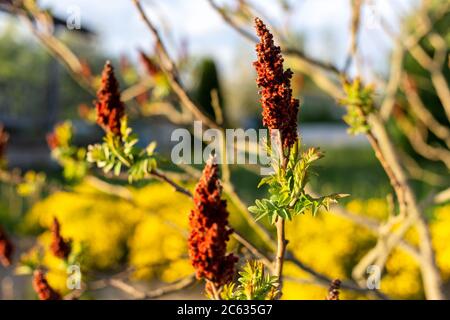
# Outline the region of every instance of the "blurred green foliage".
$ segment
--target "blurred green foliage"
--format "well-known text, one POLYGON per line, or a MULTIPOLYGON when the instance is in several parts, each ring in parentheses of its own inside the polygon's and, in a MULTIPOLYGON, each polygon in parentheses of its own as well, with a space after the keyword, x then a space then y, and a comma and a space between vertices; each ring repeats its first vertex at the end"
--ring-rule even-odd
POLYGON ((213 100, 212 95, 214 91, 217 93, 218 102, 218 106, 222 108, 222 115, 225 108, 223 94, 220 81, 220 77, 215 61, 211 58, 203 58, 198 64, 195 71, 196 75, 195 77, 196 81, 194 92, 194 98, 199 105, 200 105, 210 118, 215 119, 216 116, 213 105, 213 100))
MULTIPOLYGON (((57 103, 58 108, 57 113, 58 119, 74 118, 77 114, 77 105, 92 100, 92 96, 77 84, 61 65, 55 66, 55 60, 33 39, 31 35, 21 29, 14 22, 5 22, 6 27, 0 33, 0 99, 1 115, 14 118, 27 117, 36 117, 43 120, 49 115, 44 111, 48 109, 49 93, 55 89, 58 93, 57 103), (58 89, 49 79, 51 72, 55 72, 56 69, 58 89)), ((100 71, 105 59, 93 40, 87 37, 68 32, 58 32, 57 36, 65 43, 83 60, 88 61, 92 71, 100 71)))

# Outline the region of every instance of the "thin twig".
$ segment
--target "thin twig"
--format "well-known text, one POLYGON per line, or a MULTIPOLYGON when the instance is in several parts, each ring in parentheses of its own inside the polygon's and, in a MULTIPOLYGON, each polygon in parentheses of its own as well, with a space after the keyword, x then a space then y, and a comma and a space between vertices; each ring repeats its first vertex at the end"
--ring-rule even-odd
POLYGON ((285 257, 286 247, 288 242, 285 237, 285 220, 279 216, 276 223, 277 237, 277 248, 275 260, 275 275, 277 278, 279 296, 280 298, 282 293, 283 275, 283 266, 285 257))
POLYGON ((350 27, 350 42, 347 56, 344 68, 342 73, 346 74, 351 66, 356 57, 358 45, 358 35, 360 27, 360 23, 362 0, 350 0, 351 7, 352 11, 350 27))
POLYGON ((191 198, 193 197, 192 193, 188 190, 177 183, 171 179, 165 174, 159 170, 155 169, 150 172, 150 174, 158 179, 167 183, 173 187, 175 191, 183 194, 191 198))
POLYGON ((168 79, 173 90, 181 102, 195 117, 203 122, 207 127, 219 129, 221 128, 212 120, 194 103, 181 83, 175 64, 171 58, 163 42, 159 32, 145 12, 139 0, 132 0, 140 16, 156 41, 156 51, 161 61, 161 66, 164 72, 168 77, 168 79))
MULTIPOLYGON (((294 56, 309 65, 320 68, 324 71, 330 72, 338 76, 340 73, 339 69, 335 66, 333 64, 321 61, 306 55, 304 52, 297 48, 287 47, 289 46, 281 46, 286 48, 283 51, 284 54, 294 56)), ((207 0, 210 5, 222 18, 227 24, 240 34, 246 39, 254 43, 258 42, 258 38, 254 34, 243 28, 223 9, 213 0, 207 0)))
POLYGON ((246 248, 257 258, 263 262, 266 267, 274 273, 274 269, 272 261, 264 254, 258 249, 254 245, 238 232, 234 230, 233 229, 232 237, 234 238, 246 248))
MULTIPOLYGON (((286 255, 286 260, 291 262, 299 268, 312 276, 320 283, 328 286, 332 279, 323 274, 319 273, 309 266, 302 262, 296 258, 288 251, 286 255)), ((365 287, 360 286, 357 284, 351 282, 343 281, 342 286, 343 289, 346 289, 367 294, 372 294, 380 299, 385 300, 389 300, 389 297, 378 290, 372 290, 365 287)))
POLYGON ((197 281, 195 275, 193 274, 191 275, 171 284, 152 290, 141 290, 124 281, 123 279, 119 279, 113 278, 105 280, 105 284, 111 286, 120 290, 130 295, 135 299, 143 300, 146 299, 154 299, 189 288, 191 286, 197 281))

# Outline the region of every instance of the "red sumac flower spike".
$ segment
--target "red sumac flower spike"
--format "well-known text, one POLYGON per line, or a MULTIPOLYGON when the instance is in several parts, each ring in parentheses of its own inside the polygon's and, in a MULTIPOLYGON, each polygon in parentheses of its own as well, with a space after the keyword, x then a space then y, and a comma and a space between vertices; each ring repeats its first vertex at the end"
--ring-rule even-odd
POLYGON ((254 63, 257 73, 257 77, 256 81, 259 88, 261 97, 260 101, 263 109, 262 113, 263 119, 263 124, 271 130, 278 129, 281 135, 284 147, 290 147, 298 140, 297 127, 297 118, 299 107, 299 100, 292 97, 291 81, 292 75, 291 69, 283 70, 283 59, 280 48, 274 44, 273 36, 260 18, 255 18, 255 28, 260 41, 256 46, 257 59, 254 63))
POLYGON ((66 259, 69 257, 71 250, 71 245, 70 241, 68 241, 64 240, 60 233, 60 224, 56 217, 55 219, 54 217, 53 223, 51 228, 52 238, 52 243, 51 241, 50 249, 53 255, 61 259, 66 259))
POLYGON ((39 299, 42 300, 61 300, 61 295, 57 292, 49 285, 47 280, 42 270, 36 270, 33 275, 33 288, 37 294, 39 299))
POLYGON ((97 93, 97 100, 95 104, 97 112, 97 122, 105 131, 109 131, 115 135, 120 136, 121 120, 125 114, 125 106, 121 99, 118 82, 115 76, 113 67, 108 60, 105 65, 102 73, 101 86, 97 93))
POLYGON ((11 265, 12 256, 13 250, 13 246, 11 242, 7 236, 1 225, 0 226, 0 263, 5 267, 7 267, 11 265))
POLYGON ((203 171, 202 176, 195 189, 194 198, 194 203, 195 207, 189 216, 190 234, 188 242, 190 260, 196 271, 197 279, 203 278, 211 282, 218 287, 223 285, 231 280, 234 274, 234 266, 237 261, 237 257, 232 254, 226 254, 226 247, 229 236, 233 231, 228 226, 228 218, 229 214, 226 207, 226 201, 221 199, 222 188, 218 176, 218 166, 212 157, 207 163, 203 171))
POLYGON ((160 71, 160 70, 157 64, 148 56, 142 51, 139 51, 139 57, 141 62, 145 68, 146 71, 148 75, 153 76, 157 75, 160 71))
POLYGON ((59 142, 56 136, 55 132, 51 132, 46 135, 46 140, 48 145, 51 151, 59 147, 59 142))

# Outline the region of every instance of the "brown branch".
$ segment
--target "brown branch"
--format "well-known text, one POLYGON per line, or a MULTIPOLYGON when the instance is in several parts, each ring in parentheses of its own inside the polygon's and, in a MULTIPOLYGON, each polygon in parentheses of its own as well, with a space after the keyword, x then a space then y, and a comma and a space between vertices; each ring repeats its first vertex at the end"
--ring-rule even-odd
POLYGON ((130 295, 135 299, 143 300, 146 299, 154 299, 159 298, 165 295, 181 291, 188 288, 193 285, 197 281, 195 275, 193 274, 191 275, 171 284, 152 290, 142 290, 137 288, 126 282, 122 279, 114 278, 104 280, 104 285, 111 286, 120 290, 130 295))
POLYGON ((403 65, 403 61, 405 50, 401 44, 400 40, 396 40, 394 48, 390 62, 391 66, 390 70, 389 79, 386 89, 386 93, 382 103, 380 107, 380 115, 383 120, 387 120, 390 116, 394 107, 399 86, 400 85, 403 71, 402 69, 403 65))
POLYGON ((125 187, 119 185, 115 185, 102 180, 94 176, 90 175, 89 175, 85 177, 85 181, 92 185, 95 188, 101 191, 118 197, 127 201, 132 201, 133 199, 133 195, 131 191, 125 187))
POLYGON ((434 133, 437 137, 443 140, 447 145, 450 149, 450 130, 447 126, 443 125, 435 119, 433 115, 427 108, 424 104, 422 100, 417 92, 411 84, 407 76, 404 76, 402 80, 402 87, 410 106, 412 110, 416 115, 420 121, 424 123, 430 131, 434 133))
POLYGON ((160 180, 167 183, 173 187, 175 191, 183 194, 191 198, 193 197, 191 192, 185 188, 181 186, 167 176, 167 175, 160 171, 156 169, 155 169, 151 171, 150 175, 151 175, 160 180))
MULTIPOLYGON (((299 59, 303 62, 313 67, 316 67, 325 71, 338 75, 341 73, 337 67, 330 63, 324 62, 311 57, 306 55, 304 52, 297 48, 294 48, 282 45, 285 49, 283 51, 284 54, 294 56, 299 59)), ((210 5, 221 17, 226 23, 246 39, 253 43, 258 42, 258 39, 254 34, 243 28, 222 8, 213 0, 207 0, 210 5)))
POLYGON ((173 124, 180 125, 188 125, 192 123, 192 119, 191 115, 186 113, 180 112, 175 108, 173 104, 166 102, 152 102, 150 106, 145 108, 141 108, 140 111, 143 116, 163 116, 169 121, 173 124))
POLYGON ((433 146, 427 143, 426 138, 422 132, 416 127, 406 117, 402 117, 398 122, 400 127, 404 133, 413 149, 419 154, 425 158, 435 161, 440 161, 445 164, 447 168, 450 168, 450 152, 448 149, 442 148, 438 146, 433 146))
POLYGON ((80 60, 72 50, 48 31, 54 29, 51 19, 41 19, 33 12, 29 12, 14 6, 13 6, 11 10, 13 14, 17 16, 22 21, 23 21, 28 28, 36 37, 52 56, 61 62, 69 72, 69 75, 83 88, 92 95, 96 94, 92 82, 83 75, 83 68, 82 63, 80 60), (37 22, 41 22, 45 25, 47 32, 42 30, 37 27, 37 22), (32 19, 36 20, 33 23, 32 19))
POLYGON ((446 178, 439 174, 429 170, 423 168, 410 156, 404 152, 400 150, 400 156, 401 160, 409 174, 412 179, 422 181, 430 185, 435 186, 445 186, 448 184, 446 178))
POLYGON ((240 243, 252 253, 254 257, 255 257, 263 262, 263 264, 273 272, 274 271, 274 267, 272 261, 264 254, 249 241, 243 236, 238 232, 235 230, 233 230, 232 236, 240 243))
POLYGON ((285 237, 285 220, 280 217, 279 216, 276 223, 277 237, 277 248, 275 260, 275 275, 277 278, 278 290, 279 294, 278 298, 280 298, 282 294, 283 274, 283 266, 285 257, 286 247, 288 242, 285 237))
POLYGON ((400 164, 399 159, 391 140, 386 131, 386 129, 381 120, 377 115, 373 114, 367 118, 371 128, 369 138, 377 156, 386 172, 396 193, 400 206, 404 206, 408 215, 413 217, 421 231, 419 233, 421 241, 420 251, 421 255, 421 261, 420 265, 426 295, 428 299, 443 299, 442 285, 441 280, 432 249, 430 236, 428 231, 424 229, 424 222, 422 212, 418 205, 412 189, 400 164))
MULTIPOLYGON (((404 215, 406 211, 406 200, 405 191, 399 177, 395 174, 394 170, 385 155, 380 146, 379 141, 370 130, 367 134, 370 143, 375 153, 375 155, 381 164, 387 175, 392 186, 393 187, 397 197, 400 209, 400 214, 404 215)), ((393 156, 391 159, 395 157, 393 156)))
POLYGON ((433 202, 437 204, 441 204, 450 201, 450 188, 448 188, 440 192, 434 196, 433 202))
MULTIPOLYGON (((431 75, 431 79, 437 94, 441 102, 448 119, 450 122, 450 90, 443 74, 442 68, 442 64, 445 60, 446 56, 447 48, 445 40, 439 35, 433 32, 432 31, 434 24, 432 23, 427 15, 427 7, 428 3, 424 2, 417 18, 419 22, 418 27, 416 32, 407 36, 397 38, 395 34, 385 21, 381 18, 381 24, 383 28, 392 39, 400 38, 405 49, 409 51, 413 58, 425 69, 429 71, 431 75), (428 35, 431 43, 435 46, 435 54, 434 58, 430 57, 420 44, 420 39, 428 35)), ((442 16, 448 9, 449 4, 445 4, 439 11, 442 16)))
POLYGON ((350 42, 347 56, 343 72, 345 75, 349 69, 352 63, 355 58, 357 53, 358 43, 358 35, 360 27, 362 0, 349 0, 350 2, 352 11, 350 27, 350 42))
POLYGON ((157 29, 146 14, 139 0, 132 0, 141 18, 153 36, 156 42, 156 51, 161 61, 161 65, 162 69, 167 76, 173 90, 178 97, 180 101, 197 119, 201 120, 204 124, 210 128, 220 129, 220 127, 203 112, 201 108, 194 103, 181 83, 175 64, 168 53, 168 52, 157 29))
POLYGON ((237 207, 242 214, 244 218, 249 225, 251 227, 270 249, 275 250, 276 246, 271 236, 265 228, 255 220, 251 213, 248 211, 248 207, 243 201, 237 194, 234 190, 234 187, 229 183, 223 183, 223 187, 225 192, 230 198, 231 202, 237 207))
MULTIPOLYGON (((312 268, 296 258, 288 250, 285 260, 291 262, 299 268, 314 277, 317 282, 327 287, 332 280, 332 279, 323 274, 316 271, 312 268)), ((361 293, 374 295, 380 299, 385 300, 389 300, 389 297, 378 290, 374 290, 363 287, 353 282, 343 281, 342 284, 342 288, 350 290, 361 293)))
POLYGON ((389 233, 393 227, 398 221, 398 215, 387 221, 387 223, 380 228, 378 240, 376 246, 368 252, 366 254, 353 269, 352 276, 358 281, 363 281, 363 276, 368 266, 375 263, 381 270, 383 270, 388 257, 392 251, 398 244, 404 236, 407 231, 411 228, 416 221, 412 215, 405 219, 396 232, 389 233))
POLYGON ((242 27, 227 13, 225 9, 221 7, 213 0, 207 0, 207 1, 212 8, 217 12, 224 21, 242 36, 252 42, 257 42, 258 38, 254 35, 254 33, 242 27))
MULTIPOLYGON (((350 212, 339 204, 334 204, 332 207, 332 213, 342 217, 354 223, 359 226, 363 227, 375 234, 378 234, 381 227, 380 223, 377 221, 368 217, 355 214, 350 212)), ((398 244, 400 248, 404 250, 417 260, 419 260, 420 253, 418 251, 415 247, 403 240, 401 240, 398 244)), ((319 197, 313 190, 308 189, 308 193, 314 197, 319 197)))

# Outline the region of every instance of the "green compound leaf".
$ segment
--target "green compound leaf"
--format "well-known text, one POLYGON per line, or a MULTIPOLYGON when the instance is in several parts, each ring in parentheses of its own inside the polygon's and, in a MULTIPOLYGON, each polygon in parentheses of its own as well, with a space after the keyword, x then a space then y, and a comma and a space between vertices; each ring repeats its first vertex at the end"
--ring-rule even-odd
POLYGON ((119 136, 109 133, 104 137, 104 142, 101 144, 92 145, 88 147, 88 151, 86 157, 88 162, 96 164, 98 168, 102 168, 105 173, 112 171, 116 176, 120 175, 124 168, 127 168, 128 179, 130 183, 139 180, 146 178, 151 172, 157 168, 156 152, 155 154, 156 143, 152 142, 144 149, 137 147, 139 140, 137 135, 133 134, 131 128, 126 127, 126 117, 124 117, 122 122, 121 131, 122 135, 119 136))
POLYGON ((221 293, 221 298, 225 300, 271 300, 275 298, 278 293, 276 287, 277 281, 277 277, 272 276, 266 272, 264 265, 258 261, 249 261, 239 273, 239 277, 236 283, 232 283, 225 285, 221 293))
POLYGON ((353 135, 362 133, 366 133, 370 130, 370 126, 367 123, 366 116, 375 111, 373 97, 374 93, 374 89, 372 85, 364 86, 359 77, 350 82, 346 80, 343 84, 343 89, 346 94, 345 98, 340 100, 340 104, 347 106, 347 114, 342 118, 349 126, 348 132, 353 135))
POLYGON ((267 217, 272 224, 276 222, 278 217, 287 220, 292 220, 295 216, 309 212, 315 216, 320 209, 329 210, 330 204, 347 195, 339 194, 334 194, 317 198, 312 197, 306 193, 305 188, 308 182, 311 171, 312 164, 323 157, 323 153, 317 148, 310 148, 302 152, 300 146, 300 141, 291 148, 290 153, 289 160, 284 169, 281 168, 272 175, 262 179, 259 185, 269 184, 269 198, 257 199, 254 206, 251 206, 247 209, 254 215, 256 220, 267 217))

